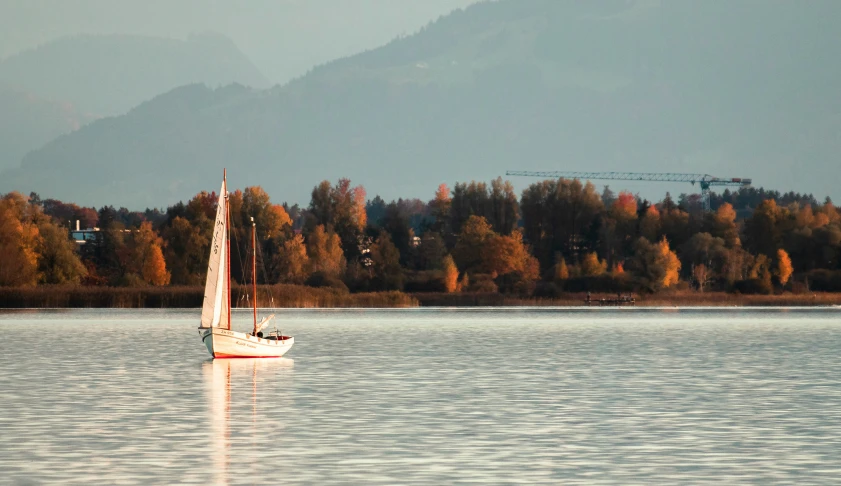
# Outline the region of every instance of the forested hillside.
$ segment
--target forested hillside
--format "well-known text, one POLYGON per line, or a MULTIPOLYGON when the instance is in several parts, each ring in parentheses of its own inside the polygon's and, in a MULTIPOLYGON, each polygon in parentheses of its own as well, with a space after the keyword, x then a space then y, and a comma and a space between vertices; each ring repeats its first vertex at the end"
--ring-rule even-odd
POLYGON ((446 16, 417 33, 372 51, 324 65, 288 85, 258 92, 235 86, 215 90, 198 85, 179 88, 146 103, 122 117, 98 121, 27 156, 20 170, 3 173, 0 190, 36 191, 89 204, 115 203, 135 208, 170 202, 212 186, 225 165, 242 185, 262 185, 269 193, 290 201, 305 201, 309 194, 299 181, 348 176, 370 187, 388 187, 385 197, 418 196, 443 181, 496 177, 511 168, 705 172, 721 176, 749 177, 764 186, 837 196, 837 154, 841 152, 841 99, 835 94, 840 67, 834 58, 841 47, 841 31, 832 24, 841 15, 841 3, 830 1, 739 0, 734 2, 646 1, 505 0, 477 5, 446 16))

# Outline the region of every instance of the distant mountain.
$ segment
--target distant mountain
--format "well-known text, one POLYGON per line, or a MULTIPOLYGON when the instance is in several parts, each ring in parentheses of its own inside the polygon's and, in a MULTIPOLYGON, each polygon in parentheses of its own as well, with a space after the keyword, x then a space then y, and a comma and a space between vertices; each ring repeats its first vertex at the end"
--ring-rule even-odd
POLYGON ((199 85, 184 86, 143 104, 122 117, 99 120, 26 156, 20 169, 0 175, 0 191, 13 188, 94 205, 161 206, 217 186, 222 166, 228 166, 232 185, 262 184, 276 200, 307 202, 311 188, 320 180, 346 176, 385 197, 431 197, 438 182, 494 178, 508 169, 538 169, 706 172, 722 176, 748 177, 767 187, 839 197, 837 167, 841 144, 841 99, 836 92, 841 72, 836 53, 841 51, 841 32, 833 23, 841 14, 841 1, 736 0, 727 2, 632 0, 504 0, 480 4, 444 17, 418 33, 371 51, 324 65, 285 86, 260 91, 234 85, 215 90, 199 85))
POLYGON ((70 103, 61 103, 45 100, 31 94, 0 87, 0 148, 0 170, 19 166, 21 158, 32 149, 42 146, 54 138, 72 132, 95 118, 91 115, 79 112, 70 103))
POLYGON ((193 35, 186 40, 124 35, 82 35, 62 38, 0 61, 0 83, 50 99, 65 100, 84 110, 103 116, 123 114, 140 103, 179 86, 192 83, 206 83, 211 86, 220 86, 235 82, 259 88, 269 87, 270 83, 238 48, 226 37, 216 34, 193 35))

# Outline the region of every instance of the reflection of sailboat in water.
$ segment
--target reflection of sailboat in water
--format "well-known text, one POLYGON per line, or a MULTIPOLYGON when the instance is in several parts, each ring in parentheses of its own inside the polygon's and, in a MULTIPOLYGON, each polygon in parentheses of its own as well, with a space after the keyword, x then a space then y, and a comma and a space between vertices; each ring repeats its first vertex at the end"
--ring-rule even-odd
MULTIPOLYGON (((244 390, 250 390, 251 412, 252 424, 258 423, 258 385, 270 378, 276 378, 280 369, 291 369, 294 365, 294 360, 284 358, 273 360, 251 359, 223 360, 214 360, 205 362, 202 369, 207 393, 209 397, 212 453, 212 464, 215 484, 228 484, 231 464, 231 431, 234 390, 239 391, 236 395, 240 399, 249 393, 244 390), (251 375, 251 382, 249 387, 247 377, 251 375)), ((240 412, 237 416, 237 421, 241 423, 244 414, 239 406, 240 412)))
POLYGON ((267 326, 274 315, 269 316, 258 322, 257 316, 256 265, 256 230, 252 216, 252 287, 254 296, 253 317, 253 330, 249 333, 231 330, 231 302, 230 249, 229 224, 230 220, 226 176, 224 176, 219 198, 211 246, 199 333, 205 346, 214 358, 280 358, 294 345, 294 338, 276 331, 264 337, 262 330, 267 326))

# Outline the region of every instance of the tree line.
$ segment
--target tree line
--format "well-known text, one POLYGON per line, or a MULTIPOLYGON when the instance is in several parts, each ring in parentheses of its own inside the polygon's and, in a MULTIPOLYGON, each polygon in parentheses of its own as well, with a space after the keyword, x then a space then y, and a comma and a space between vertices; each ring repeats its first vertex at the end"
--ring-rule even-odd
MULTIPOLYGON (((233 191, 229 196, 232 233, 231 274, 240 283, 251 280, 250 253, 258 255, 258 284, 284 283, 337 288, 353 292, 395 290, 419 292, 497 292, 549 297, 565 292, 658 292, 668 288, 768 293, 778 291, 841 290, 841 214, 828 198, 820 204, 813 196, 745 188, 711 195, 712 212, 704 212, 698 195, 666 196, 656 203, 627 192, 597 191, 592 183, 566 179, 537 181, 517 196, 510 182, 499 180, 440 185, 429 200, 399 199, 388 203, 378 196, 368 199, 365 189, 344 178, 333 184, 325 180, 313 188, 308 206, 276 204, 260 186, 233 191), (253 216, 257 230, 257 248, 251 248, 250 220, 253 216)), ((49 284, 128 286, 203 285, 218 195, 207 191, 162 210, 131 211, 107 206, 97 209, 13 192, 0 197, 0 286, 29 286, 49 284), (97 228, 81 246, 69 236, 78 219, 82 228, 97 228)))

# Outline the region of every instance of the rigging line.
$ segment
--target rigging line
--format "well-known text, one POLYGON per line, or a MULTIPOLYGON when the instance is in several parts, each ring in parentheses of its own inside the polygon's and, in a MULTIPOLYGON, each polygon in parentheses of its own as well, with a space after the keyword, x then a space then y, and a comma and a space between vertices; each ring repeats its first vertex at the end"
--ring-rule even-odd
POLYGON ((269 302, 273 304, 274 301, 270 283, 269 282, 268 274, 265 259, 265 255, 262 249, 262 245, 258 245, 258 250, 257 252, 263 273, 264 283, 266 288, 266 292, 269 299, 269 302))
MULTIPOLYGON (((240 246, 240 239, 237 235, 237 231, 232 231, 233 237, 236 243, 237 253, 239 260, 242 281, 247 281, 247 271, 245 266, 243 262, 242 252, 240 246)), ((244 295, 241 294, 239 300, 242 300, 243 298, 248 299, 248 292, 246 291, 244 295)), ((250 300, 247 301, 250 302, 250 300)))

